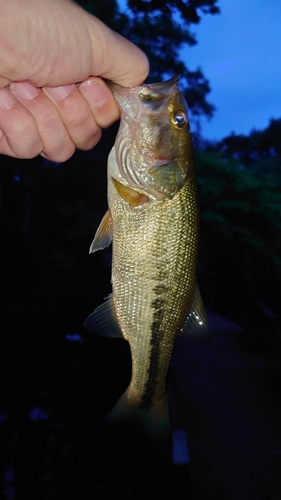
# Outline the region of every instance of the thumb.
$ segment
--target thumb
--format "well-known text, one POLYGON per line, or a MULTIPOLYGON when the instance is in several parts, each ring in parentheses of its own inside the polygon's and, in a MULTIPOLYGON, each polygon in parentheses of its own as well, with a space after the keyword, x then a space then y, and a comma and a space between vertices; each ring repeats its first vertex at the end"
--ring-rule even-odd
POLYGON ((142 84, 146 78, 149 72, 149 63, 146 55, 134 44, 120 35, 113 31, 99 20, 91 15, 89 30, 92 46, 92 76, 99 76, 115 82, 124 87, 134 87, 142 84))

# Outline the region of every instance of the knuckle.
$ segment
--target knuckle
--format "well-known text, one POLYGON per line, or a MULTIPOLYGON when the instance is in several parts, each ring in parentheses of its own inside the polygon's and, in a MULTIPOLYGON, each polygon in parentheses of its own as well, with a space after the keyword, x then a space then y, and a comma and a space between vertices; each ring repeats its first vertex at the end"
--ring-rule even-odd
POLYGON ((26 109, 18 103, 17 103, 5 118, 5 123, 3 127, 3 131, 6 137, 7 143, 16 156, 28 159, 36 157, 42 150, 43 145, 37 124, 36 118, 26 109))
POLYGON ((30 126, 26 126, 16 125, 12 131, 12 132, 7 135, 7 140, 11 148, 19 157, 28 159, 33 158, 39 154, 40 154, 43 145, 41 139, 37 130, 34 126, 34 123, 30 126))
POLYGON ((82 150, 89 150, 93 148, 99 141, 102 135, 102 131, 99 127, 95 132, 91 131, 90 132, 90 133, 85 136, 81 138, 77 139, 76 144, 77 148, 81 149, 82 150))
POLYGON ((47 110, 45 108, 44 112, 42 112, 40 117, 40 121, 42 125, 42 129, 47 133, 53 134, 52 133, 56 134, 57 132, 58 124, 58 120, 55 115, 54 115, 47 110))
POLYGON ((59 145, 57 147, 53 148, 50 150, 44 149, 44 154, 52 161, 54 161, 60 163, 67 161, 74 153, 75 151, 75 145, 71 142, 68 144, 63 146, 59 145))

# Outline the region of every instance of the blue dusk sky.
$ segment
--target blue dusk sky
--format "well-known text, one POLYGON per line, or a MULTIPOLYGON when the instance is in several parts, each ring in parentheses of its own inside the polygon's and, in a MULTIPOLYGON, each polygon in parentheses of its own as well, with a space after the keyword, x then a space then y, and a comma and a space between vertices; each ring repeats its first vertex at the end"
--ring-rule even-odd
POLYGON ((192 31, 197 35, 198 45, 186 48, 183 53, 184 62, 189 69, 194 70, 199 66, 210 83, 211 90, 208 99, 216 108, 214 116, 210 121, 202 118, 201 123, 202 127, 201 131, 204 138, 218 140, 234 132, 238 134, 247 134, 254 129, 262 130, 267 127, 270 118, 281 118, 281 0, 221 0, 217 3, 221 11, 220 15, 203 15, 200 24, 192 27, 192 31))

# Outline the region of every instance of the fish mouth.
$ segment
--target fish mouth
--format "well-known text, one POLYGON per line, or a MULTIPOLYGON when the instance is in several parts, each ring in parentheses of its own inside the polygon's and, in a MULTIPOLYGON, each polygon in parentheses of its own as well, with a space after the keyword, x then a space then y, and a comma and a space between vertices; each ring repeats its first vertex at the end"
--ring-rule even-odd
POLYGON ((178 84, 180 77, 177 73, 169 79, 163 82, 147 83, 143 83, 142 85, 134 87, 124 87, 108 79, 103 79, 112 92, 117 91, 128 88, 133 91, 136 89, 140 89, 139 97, 143 100, 156 100, 160 98, 166 97, 167 91, 169 91, 174 84, 178 84), (150 89, 155 92, 150 93, 150 89))
POLYGON ((140 91, 138 93, 140 99, 144 101, 153 102, 151 103, 161 101, 168 97, 173 91, 174 87, 178 85, 179 75, 175 75, 167 81, 162 82, 158 82, 150 84, 144 84, 140 87, 140 91))

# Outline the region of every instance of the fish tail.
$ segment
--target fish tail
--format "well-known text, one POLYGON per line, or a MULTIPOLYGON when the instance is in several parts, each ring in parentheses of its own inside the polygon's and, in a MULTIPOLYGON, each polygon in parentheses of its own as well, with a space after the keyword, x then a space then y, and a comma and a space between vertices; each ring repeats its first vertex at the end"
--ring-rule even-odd
POLYGON ((108 423, 119 424, 135 424, 139 432, 141 438, 147 447, 155 454, 163 456, 170 456, 172 447, 172 439, 169 416, 167 397, 156 405, 152 406, 149 408, 143 408, 140 401, 132 400, 129 395, 128 389, 120 398, 108 414, 106 419, 108 423))
POLYGON ((118 424, 119 423, 128 423, 132 422, 132 423, 136 422, 137 418, 137 404, 133 403, 128 396, 128 390, 124 392, 107 415, 106 419, 108 423, 118 424))

